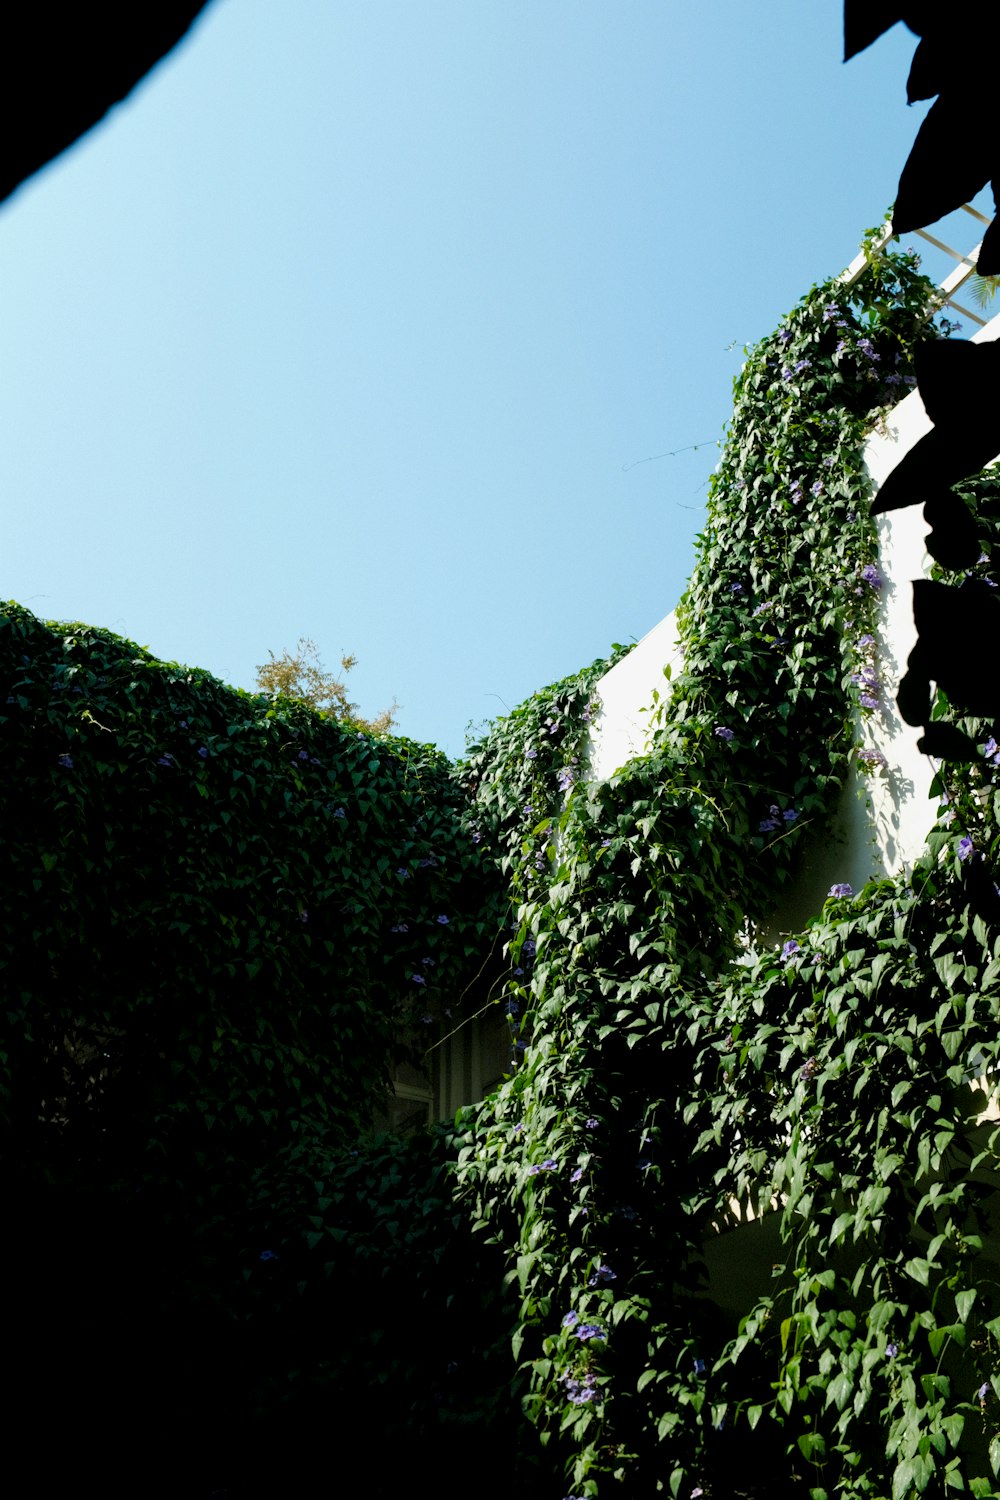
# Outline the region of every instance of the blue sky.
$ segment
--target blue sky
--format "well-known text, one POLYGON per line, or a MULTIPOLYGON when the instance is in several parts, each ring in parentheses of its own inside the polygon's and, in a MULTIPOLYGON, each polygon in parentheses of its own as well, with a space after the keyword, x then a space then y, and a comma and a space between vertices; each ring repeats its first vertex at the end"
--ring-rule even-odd
POLYGON ((88 620, 247 688, 258 663, 307 634, 334 665, 343 649, 360 656, 351 689, 370 712, 398 699, 401 732, 460 754, 466 728, 649 629, 674 606, 686 580, 742 348, 769 331, 809 285, 848 264, 866 227, 882 219, 924 108, 906 109, 904 87, 914 40, 901 26, 845 67, 838 0, 682 4, 664 0, 216 0, 185 43, 100 128, 23 188, 0 212, 0 482, 7 511, 0 591, 46 618, 88 620))

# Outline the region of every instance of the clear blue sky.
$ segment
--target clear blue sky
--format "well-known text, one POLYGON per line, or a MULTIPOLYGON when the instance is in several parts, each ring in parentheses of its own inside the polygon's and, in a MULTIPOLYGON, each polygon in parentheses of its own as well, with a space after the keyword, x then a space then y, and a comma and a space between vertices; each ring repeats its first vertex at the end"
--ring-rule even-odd
POLYGON ((0 482, 6 514, 0 592, 47 618, 88 620, 247 688, 266 653, 312 635, 332 665, 344 649, 361 657, 351 687, 369 712, 399 699, 401 731, 459 754, 466 728, 651 627, 674 606, 685 582, 743 345, 766 333, 812 282, 846 266, 864 229, 882 218, 924 108, 906 109, 903 86, 915 40, 900 26, 849 66, 842 65, 840 0, 722 0, 697 6, 664 0, 215 0, 186 42, 105 122, 0 210, 0 482), (637 462, 703 442, 700 451, 637 462))

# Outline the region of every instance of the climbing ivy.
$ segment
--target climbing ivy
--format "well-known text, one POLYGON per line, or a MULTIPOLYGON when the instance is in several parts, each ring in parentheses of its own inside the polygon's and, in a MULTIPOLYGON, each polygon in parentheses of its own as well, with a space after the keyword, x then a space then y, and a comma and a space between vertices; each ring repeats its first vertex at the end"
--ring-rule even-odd
MULTIPOLYGON (((530 949, 534 970, 517 998, 526 1040, 523 1061, 480 1116, 480 1139, 465 1148, 459 1169, 479 1219, 518 1223, 508 1274, 522 1301, 514 1352, 533 1381, 526 1408, 584 1496, 622 1485, 628 1494, 884 1494, 896 1500, 926 1490, 931 1476, 987 1494, 982 1457, 971 1437, 954 1453, 976 1402, 951 1392, 936 1362, 981 1307, 976 1346, 995 1369, 995 1307, 969 1269, 977 1243, 972 1222, 984 1199, 959 1152, 954 1193, 940 1173, 949 1148, 964 1139, 953 1099, 993 1015, 988 1002, 942 1012, 954 939, 944 917, 956 907, 946 878, 936 902, 891 886, 833 924, 825 964, 809 967, 803 935, 782 955, 739 956, 794 874, 803 836, 821 837, 854 755, 877 767, 877 758, 855 746, 857 720, 882 706, 873 630, 880 580, 861 449, 865 433, 910 386, 913 342, 935 335, 933 291, 908 255, 873 250, 865 275, 812 289, 774 335, 747 353, 690 589, 677 613, 684 665, 664 686, 649 753, 598 785, 558 776, 523 805, 519 924, 511 951, 530 949), (741 1193, 759 1217, 774 1212, 789 1250, 743 1322, 707 1275, 705 1247, 731 1224, 741 1193), (928 1345, 894 1365, 871 1400, 872 1352, 886 1364, 885 1302, 892 1297, 913 1350, 913 1321, 923 1315, 928 1345), (883 1102, 878 1066, 886 1052, 913 1060, 926 1106, 904 1105, 906 1077, 892 1075, 885 1129, 871 1134, 867 1087, 883 1102), (925 1008, 914 1023, 912 940, 895 934, 901 908, 921 901, 925 1008), (926 1299, 906 1303, 864 1248, 875 1246, 894 1270, 913 1262, 926 1299), (950 1094, 937 1093, 941 1034, 965 1047, 950 1094), (552 870, 542 890, 532 876, 543 834, 552 870), (904 1138, 917 1138, 918 1169, 903 1181, 904 1138), (936 1216, 931 1253, 920 1254, 920 1228, 936 1216), (895 1195, 892 1239, 881 1235, 890 1193, 895 1195), (801 972, 809 996, 787 993, 801 972)), ((543 742, 547 704, 534 702, 534 723, 494 737, 478 786, 523 785, 525 746, 543 742)), ((992 983, 990 937, 981 931, 984 983, 992 983)))
MULTIPOLYGON (((588 746, 601 729, 600 681, 623 651, 534 696, 452 766, 428 747, 350 730, 287 701, 237 693, 97 629, 46 625, 13 604, 0 611, 0 806, 9 858, 4 945, 4 1183, 46 1334, 17 1352, 27 1369, 51 1346, 80 1435, 99 1411, 83 1397, 98 1346, 135 1432, 155 1436, 149 1409, 168 1411, 235 1494, 272 1493, 294 1451, 310 1476, 327 1433, 342 1447, 375 1421, 386 1449, 366 1488, 390 1495, 446 1448, 467 1475, 483 1438, 504 1454, 475 1480, 479 1495, 773 1496, 889 1500, 949 1492, 993 1496, 1000 1462, 1000 1301, 984 1242, 996 1233, 995 1128, 985 1109, 998 1068, 998 724, 958 717, 938 692, 935 745, 962 744, 937 775, 942 815, 916 868, 855 893, 841 881, 810 928, 771 945, 763 925, 800 872, 803 846, 822 837, 853 765, 882 774, 863 731, 886 697, 875 634, 880 578, 861 443, 911 385, 914 343, 938 336, 933 289, 908 256, 868 242, 865 274, 816 287, 744 361, 690 587, 677 613, 681 662, 655 695, 647 751, 603 782, 592 779, 588 746), (511 1072, 493 1096, 430 1133, 403 1140, 370 1133, 394 1055, 479 1010, 507 1018, 511 1072), (137 1307, 146 1359, 141 1403, 124 1389, 137 1307), (65 1354, 84 1307, 93 1336, 65 1354), (154 1365, 183 1374, 183 1397, 154 1375, 154 1365)), ((962 492, 983 549, 969 586, 989 588, 1000 556, 1000 484, 982 476, 962 492)))

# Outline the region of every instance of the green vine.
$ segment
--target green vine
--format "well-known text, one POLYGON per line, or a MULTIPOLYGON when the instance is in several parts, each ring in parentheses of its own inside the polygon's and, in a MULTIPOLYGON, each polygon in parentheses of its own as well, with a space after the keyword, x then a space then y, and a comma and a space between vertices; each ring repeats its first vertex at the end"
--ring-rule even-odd
MULTIPOLYGON (((526 805, 516 952, 532 947, 523 1062, 481 1115, 481 1140, 465 1149, 460 1168, 479 1219, 519 1225, 508 1273, 522 1300, 515 1352, 533 1381, 527 1408, 546 1440, 564 1455, 577 1494, 596 1495, 609 1480, 632 1495, 756 1493, 746 1474, 782 1462, 782 1479, 770 1473, 760 1493, 889 1494, 896 1500, 925 1489, 936 1460, 923 1450, 964 1430, 968 1407, 946 1401, 924 1432, 925 1387, 896 1380, 878 1419, 845 1383, 866 1355, 839 1335, 868 1318, 883 1281, 834 1266, 845 1224, 862 1246, 876 1217, 868 1174, 845 1175, 861 1129, 853 1095, 818 1125, 802 1119, 802 1096, 825 1074, 816 1027, 790 1015, 786 990, 767 1003, 765 980, 788 987, 805 940, 747 970, 738 948, 793 877, 803 834, 820 835, 848 772, 859 713, 877 711, 880 688, 871 645, 879 578, 860 449, 867 429, 911 386, 910 349, 930 333, 935 294, 908 256, 883 252, 853 286, 837 281, 812 290, 776 334, 747 354, 691 587, 678 613, 684 664, 664 695, 650 752, 606 783, 574 785, 544 825, 553 867, 545 890, 530 878, 536 802, 526 805), (706 1278, 705 1245, 729 1222, 738 1195, 751 1195, 759 1214, 778 1203, 790 1254, 787 1291, 763 1298, 739 1331, 706 1278), (836 1192, 820 1212, 810 1162, 826 1130, 846 1156, 836 1192), (820 1347, 806 1383, 799 1373, 804 1338, 820 1347), (817 1322, 815 1276, 832 1311, 817 1322), (781 1080, 794 1070, 791 1098, 770 1070, 774 1050, 781 1080), (813 1275, 809 1257, 821 1242, 826 1255, 813 1275), (758 1143, 743 1116, 763 1127, 758 1143)), ((519 784, 518 749, 498 735, 479 786, 519 784)), ((860 1037, 908 1024, 896 995, 890 1017, 848 1006, 860 1037)), ((900 1141, 890 1133, 872 1145, 871 1169, 881 1184, 900 1141)), ((941 1244, 968 1261, 976 1241, 963 1220, 941 1244)), ((544 735, 540 702, 531 728, 520 727, 519 747, 544 735)), ((800 1015, 816 1010, 831 975, 824 970, 800 1015)), ((904 1240, 927 1207, 913 1205, 896 1227, 904 1240)), ((835 961, 853 971, 867 950, 860 944, 835 961)), ((963 1459, 939 1465, 951 1485, 963 1459)), ((962 1216, 976 1195, 963 1176, 962 1216)), ((874 1059, 896 1042, 866 1041, 874 1059)), ((965 1024, 982 1029, 982 1007, 965 1024)))

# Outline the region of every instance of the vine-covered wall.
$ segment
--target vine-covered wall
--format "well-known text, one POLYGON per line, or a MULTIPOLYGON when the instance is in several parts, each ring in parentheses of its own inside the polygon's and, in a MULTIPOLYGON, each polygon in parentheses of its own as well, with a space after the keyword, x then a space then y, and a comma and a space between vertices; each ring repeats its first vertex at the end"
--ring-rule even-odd
MULTIPOLYGON (((2 805, 6 844, 4 1183, 20 1232, 7 1274, 24 1255, 58 1369, 59 1419, 82 1435, 112 1391, 142 1448, 170 1421, 184 1435, 171 1455, 192 1493, 305 1493, 323 1454, 365 1441, 367 1491, 389 1496, 429 1469, 482 1495, 868 1498, 997 1493, 1000 1352, 993 1127, 980 1118, 997 1067, 1000 943, 995 921, 997 725, 960 724, 979 759, 942 767, 943 815, 918 868, 855 893, 841 880, 809 929, 756 949, 755 932, 796 877, 803 841, 821 837, 852 760, 866 761, 857 726, 889 693, 872 628, 881 581, 860 450, 866 430, 910 387, 913 342, 935 336, 933 291, 907 255, 874 252, 864 278, 813 288, 773 335, 747 354, 679 627, 683 658, 661 694, 650 751, 602 782, 587 771, 599 681, 622 652, 539 694, 501 722, 454 769, 429 748, 353 732, 289 703, 249 697, 151 657, 103 631, 44 625, 14 605, 0 614, 2 805), (409 1142, 366 1133, 401 1036, 434 1039, 483 1011, 506 1019, 511 1071, 492 1096, 409 1142), (87 1382, 99 1346, 104 1385, 87 1382)), ((980 587, 1000 564, 1000 487, 980 478, 964 499, 981 538, 980 587)), ((28 1342, 14 1356, 39 1373, 44 1359, 28 1342)))

